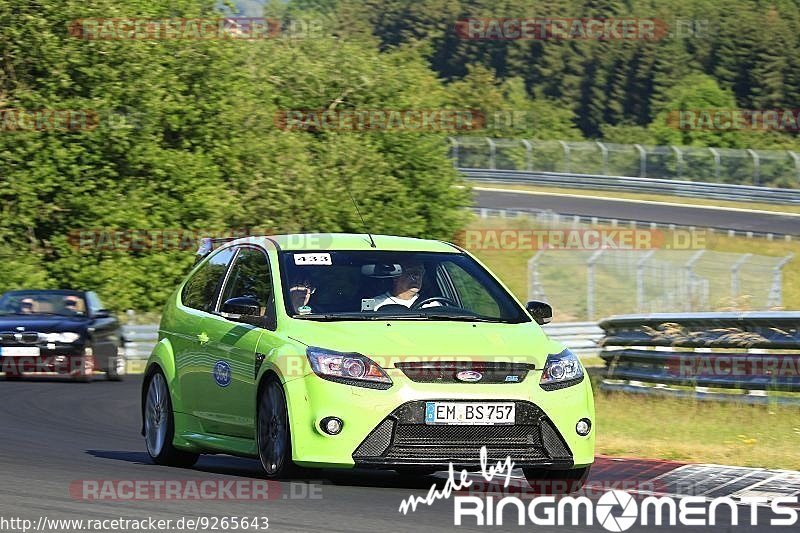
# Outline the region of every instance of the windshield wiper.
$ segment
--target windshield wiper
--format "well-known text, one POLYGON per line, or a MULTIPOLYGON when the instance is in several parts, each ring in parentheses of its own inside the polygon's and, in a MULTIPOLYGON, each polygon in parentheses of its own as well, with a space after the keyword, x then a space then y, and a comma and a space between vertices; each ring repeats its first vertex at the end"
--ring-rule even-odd
POLYGON ((503 323, 503 320, 472 315, 436 313, 434 314, 427 314, 426 316, 431 319, 440 320, 469 321, 496 323, 503 323))
POLYGON ((311 320, 367 320, 371 318, 356 314, 354 315, 340 314, 318 314, 304 314, 302 315, 296 314, 291 317, 298 319, 311 320))

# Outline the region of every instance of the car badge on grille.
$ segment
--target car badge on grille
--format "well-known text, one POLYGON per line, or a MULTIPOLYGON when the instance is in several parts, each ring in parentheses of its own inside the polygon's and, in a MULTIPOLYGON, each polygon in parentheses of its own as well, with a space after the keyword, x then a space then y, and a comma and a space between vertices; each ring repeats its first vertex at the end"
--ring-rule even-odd
POLYGON ((456 377, 459 381, 468 382, 477 382, 481 380, 483 376, 480 372, 469 370, 464 370, 457 373, 456 377))

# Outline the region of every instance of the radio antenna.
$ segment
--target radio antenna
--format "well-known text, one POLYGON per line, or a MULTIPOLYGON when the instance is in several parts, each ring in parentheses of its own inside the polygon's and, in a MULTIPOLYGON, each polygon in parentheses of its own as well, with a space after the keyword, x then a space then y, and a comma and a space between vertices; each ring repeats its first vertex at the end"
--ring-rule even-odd
POLYGON ((345 186, 345 188, 350 198, 361 221, 365 231, 369 238, 371 247, 373 248, 377 248, 376 244, 371 234, 367 229, 367 226, 360 212, 358 205, 350 191, 349 187, 345 186))

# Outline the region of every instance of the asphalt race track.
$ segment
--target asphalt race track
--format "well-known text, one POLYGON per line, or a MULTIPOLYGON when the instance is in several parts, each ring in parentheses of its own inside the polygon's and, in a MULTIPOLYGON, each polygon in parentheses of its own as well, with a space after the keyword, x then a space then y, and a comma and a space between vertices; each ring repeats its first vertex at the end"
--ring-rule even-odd
MULTIPOLYGON (((87 384, 51 380, 7 381, 0 377, 0 389, 2 441, 0 447, 0 519, 27 518, 37 525, 40 518, 55 519, 179 519, 183 517, 245 517, 268 516, 271 531, 399 531, 428 532, 453 528, 453 501, 439 500, 430 507, 424 506, 405 516, 397 511, 402 500, 413 494, 424 496, 433 481, 444 486, 443 474, 409 482, 391 472, 314 472, 306 478, 269 487, 269 501, 237 500, 182 500, 144 499, 135 501, 87 500, 81 490, 83 480, 170 480, 232 482, 261 481, 260 468, 256 461, 223 456, 204 456, 193 469, 175 469, 150 464, 139 432, 140 420, 138 405, 140 377, 130 376, 122 383, 99 381, 87 384)), ((662 462, 604 460, 593 476, 597 479, 643 479, 670 472, 679 465, 662 462)), ((607 531, 595 523, 594 527, 553 526, 552 531, 607 531)), ((697 531, 726 531, 730 518, 721 515, 717 526, 697 527, 697 531)), ((460 530, 520 530, 519 526, 481 527, 468 523, 460 530)), ((765 529, 740 524, 735 531, 756 531, 765 529)), ((528 522, 524 530, 548 530, 528 522)), ((636 524, 630 531, 649 529, 636 524)), ((689 531, 688 527, 668 528, 689 531)))
POLYGON ((517 192, 473 190, 475 207, 498 209, 527 210, 550 210, 558 214, 589 216, 692 226, 700 228, 713 228, 791 235, 800 235, 800 216, 786 216, 769 214, 762 212, 728 210, 716 208, 692 207, 678 205, 612 200, 595 197, 584 197, 544 193, 528 194, 517 192))

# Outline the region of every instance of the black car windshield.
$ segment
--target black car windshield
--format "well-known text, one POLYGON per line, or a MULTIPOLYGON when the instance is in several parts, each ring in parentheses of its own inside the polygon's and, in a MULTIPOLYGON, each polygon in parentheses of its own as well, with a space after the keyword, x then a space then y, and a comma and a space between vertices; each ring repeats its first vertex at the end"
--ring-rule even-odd
POLYGON ((439 253, 380 251, 283 251, 281 255, 283 293, 287 312, 291 317, 317 320, 351 320, 396 319, 485 321, 514 323, 527 322, 531 319, 524 310, 490 274, 469 256, 458 253, 439 253))
POLYGON ((85 316, 87 307, 82 293, 65 291, 15 291, 6 293, 0 296, 0 315, 49 315, 72 316, 85 316))

